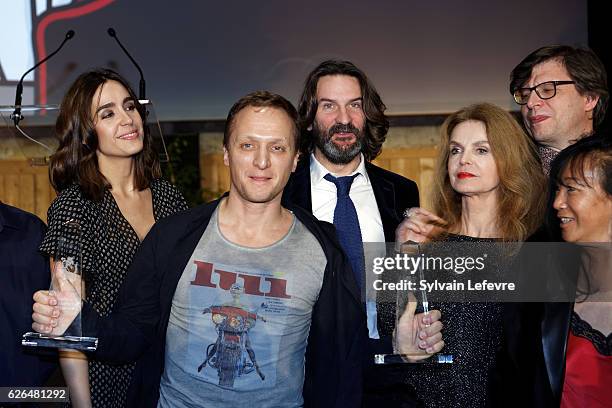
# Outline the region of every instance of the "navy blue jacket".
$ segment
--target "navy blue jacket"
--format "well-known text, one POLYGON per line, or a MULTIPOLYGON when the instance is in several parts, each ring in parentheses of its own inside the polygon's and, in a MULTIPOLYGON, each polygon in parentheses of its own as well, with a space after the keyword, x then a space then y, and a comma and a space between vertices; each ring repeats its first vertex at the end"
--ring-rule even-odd
POLYGON ((32 349, 21 346, 21 337, 26 332, 31 331, 33 294, 36 290, 49 290, 50 280, 49 261, 37 251, 46 230, 45 224, 36 216, 0 202, 0 375, 0 386, 41 386, 57 366, 56 355, 53 351, 32 349))

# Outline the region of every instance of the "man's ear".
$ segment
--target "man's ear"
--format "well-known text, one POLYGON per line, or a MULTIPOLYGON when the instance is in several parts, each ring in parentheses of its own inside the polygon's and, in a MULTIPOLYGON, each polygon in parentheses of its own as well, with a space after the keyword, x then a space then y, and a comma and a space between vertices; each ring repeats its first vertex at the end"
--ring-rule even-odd
POLYGON ((223 161, 225 166, 229 167, 229 154, 227 149, 225 145, 223 147, 223 161))
POLYGON ((299 153, 298 151, 295 155, 293 164, 291 172, 295 172, 299 159, 299 158, 301 155, 300 151, 299 153))
POLYGON ((592 94, 589 94, 585 95, 585 110, 586 112, 590 112, 594 110, 599 100, 599 96, 597 95, 592 94))

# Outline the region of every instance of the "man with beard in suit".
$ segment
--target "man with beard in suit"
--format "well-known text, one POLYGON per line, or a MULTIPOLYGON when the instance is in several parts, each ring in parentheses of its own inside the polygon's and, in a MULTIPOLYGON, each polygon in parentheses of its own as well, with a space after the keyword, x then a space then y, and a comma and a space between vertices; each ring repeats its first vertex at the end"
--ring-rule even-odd
POLYGON ((349 61, 328 60, 321 63, 308 75, 300 100, 298 110, 303 141, 301 149, 302 156, 284 191, 283 202, 296 204, 312 212, 318 219, 334 223, 341 244, 351 263, 357 284, 361 290, 368 323, 369 343, 366 364, 364 406, 370 406, 385 402, 395 406, 410 405, 414 398, 411 388, 401 384, 401 366, 374 366, 374 354, 392 352, 392 338, 395 327, 395 302, 381 302, 382 293, 367 296, 363 242, 394 242, 396 228, 401 221, 405 209, 419 206, 418 186, 412 181, 376 166, 370 162, 379 155, 390 124, 384 113, 386 108, 374 86, 361 70, 349 61))

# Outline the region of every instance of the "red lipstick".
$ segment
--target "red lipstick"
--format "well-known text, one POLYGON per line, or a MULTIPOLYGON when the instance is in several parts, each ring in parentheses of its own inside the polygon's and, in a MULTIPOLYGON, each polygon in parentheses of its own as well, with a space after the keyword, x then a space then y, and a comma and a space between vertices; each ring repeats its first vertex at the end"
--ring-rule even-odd
POLYGON ((457 174, 457 178, 460 179, 466 179, 475 177, 475 175, 471 173, 467 172, 458 172, 457 174))

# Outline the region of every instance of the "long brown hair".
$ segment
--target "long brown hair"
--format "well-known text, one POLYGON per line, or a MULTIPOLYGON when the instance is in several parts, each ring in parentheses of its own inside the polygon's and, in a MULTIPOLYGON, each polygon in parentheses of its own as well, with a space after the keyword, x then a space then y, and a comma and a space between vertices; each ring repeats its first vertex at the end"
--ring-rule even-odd
POLYGON ((541 169, 541 164, 534 143, 525 133, 513 117, 506 111, 495 105, 487 103, 481 103, 466 107, 450 115, 442 126, 440 147, 435 178, 435 184, 432 199, 435 213, 447 220, 451 227, 460 225, 462 208, 461 195, 452 188, 448 172, 448 162, 450 151, 450 136, 458 124, 471 120, 481 122, 485 125, 491 152, 495 160, 500 181, 499 186, 497 210, 497 226, 504 241, 512 241, 523 240, 537 229, 542 223, 545 208, 546 192, 546 179, 541 169))
POLYGON ((161 171, 159 161, 152 145, 145 122, 145 112, 134 92, 126 80, 117 73, 108 69, 98 69, 83 73, 76 79, 63 98, 55 128, 55 133, 60 142, 57 150, 51 158, 49 169, 50 182, 58 194, 73 184, 78 184, 86 198, 99 202, 103 197, 105 190, 111 187, 109 182, 99 170, 96 152, 98 145, 98 140, 95 130, 95 125, 91 110, 93 98, 99 87, 108 81, 116 81, 123 85, 133 99, 137 109, 143 122, 144 138, 142 151, 134 156, 135 187, 140 190, 146 189, 153 179, 161 177, 161 171))
POLYGON ((363 103, 363 110, 366 118, 365 135, 362 151, 366 161, 371 161, 379 155, 389 127, 389 122, 384 113, 386 108, 375 88, 363 71, 362 71, 349 61, 327 60, 318 65, 307 77, 298 107, 298 111, 301 131, 303 136, 301 149, 301 153, 309 153, 313 151, 315 146, 315 141, 312 131, 308 129, 314 122, 318 106, 316 94, 319 79, 324 76, 335 75, 344 75, 356 78, 360 84, 363 103))

